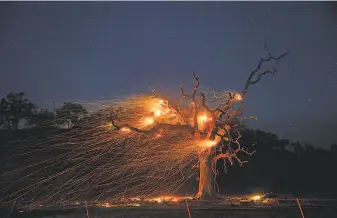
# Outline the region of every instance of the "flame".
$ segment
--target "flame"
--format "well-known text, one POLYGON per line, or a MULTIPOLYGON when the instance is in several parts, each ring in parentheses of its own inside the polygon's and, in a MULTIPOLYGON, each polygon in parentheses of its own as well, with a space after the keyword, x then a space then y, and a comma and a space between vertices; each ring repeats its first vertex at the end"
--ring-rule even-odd
POLYGON ((161 116, 162 113, 160 109, 157 109, 155 113, 155 116, 161 116))
POLYGON ((154 123, 154 119, 150 117, 146 117, 144 120, 144 124, 146 125, 150 125, 154 123))
POLYGON ((131 130, 130 129, 126 127, 122 127, 120 130, 123 132, 130 132, 131 130))
POLYGON ((213 147, 218 143, 216 141, 208 140, 206 140, 205 145, 207 147, 213 147))
POLYGON ((202 115, 199 115, 197 118, 197 119, 199 126, 199 130, 204 130, 206 127, 208 121, 212 120, 212 118, 207 116, 206 114, 202 115))
POLYGON ((220 140, 220 138, 216 138, 215 140, 201 140, 197 142, 197 146, 201 148, 207 148, 205 149, 215 147, 220 140))
POLYGON ((202 122, 206 122, 207 120, 207 116, 205 115, 201 116, 199 116, 199 118, 202 122))
POLYGON ((262 199, 261 198, 261 196, 260 195, 256 195, 251 198, 255 201, 262 199))
POLYGON ((178 202, 183 199, 194 199, 191 197, 186 197, 170 196, 159 196, 157 197, 145 199, 145 201, 150 202, 155 202, 159 203, 166 202, 178 202))
POLYGON ((241 95, 237 93, 235 95, 235 100, 241 101, 243 99, 241 95))
POLYGON ((212 120, 212 118, 207 116, 206 114, 202 115, 201 115, 197 117, 198 123, 199 124, 201 125, 201 128, 203 128, 203 125, 207 122, 212 120))

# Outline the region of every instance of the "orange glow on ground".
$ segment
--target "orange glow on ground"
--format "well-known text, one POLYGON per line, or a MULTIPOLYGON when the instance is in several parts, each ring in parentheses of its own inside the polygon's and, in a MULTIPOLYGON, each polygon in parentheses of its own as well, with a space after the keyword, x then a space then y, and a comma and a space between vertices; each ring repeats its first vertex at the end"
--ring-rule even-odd
POLYGON ((185 199, 189 199, 190 200, 194 198, 192 197, 187 196, 189 197, 170 196, 158 196, 160 197, 148 198, 143 201, 148 202, 154 202, 158 203, 169 202, 178 202, 185 199))

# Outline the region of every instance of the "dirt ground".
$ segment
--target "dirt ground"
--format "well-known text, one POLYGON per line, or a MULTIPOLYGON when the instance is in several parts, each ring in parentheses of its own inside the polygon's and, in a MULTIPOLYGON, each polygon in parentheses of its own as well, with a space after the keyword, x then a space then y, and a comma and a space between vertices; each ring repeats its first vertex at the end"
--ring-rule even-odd
MULTIPOLYGON (((301 214, 297 206, 285 206, 281 207, 277 206, 275 207, 257 207, 235 208, 223 207, 201 208, 190 208, 191 218, 268 218, 301 218, 301 214)), ((154 205, 149 207, 139 208, 101 208, 93 207, 89 208, 89 218, 189 218, 187 210, 182 204, 180 207, 159 207, 154 205)), ((0 217, 7 218, 87 218, 86 209, 84 208, 75 208, 77 209, 59 210, 50 210, 18 211, 13 212, 8 216, 3 210, 0 217)), ((331 206, 307 206, 302 208, 306 218, 326 218, 337 217, 337 207, 331 206)))

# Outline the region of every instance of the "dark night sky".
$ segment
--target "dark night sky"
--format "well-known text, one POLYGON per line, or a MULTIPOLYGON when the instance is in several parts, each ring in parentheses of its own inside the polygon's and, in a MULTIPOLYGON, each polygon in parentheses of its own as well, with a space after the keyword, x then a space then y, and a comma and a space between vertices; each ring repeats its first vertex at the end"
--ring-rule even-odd
POLYGON ((103 2, 99 3, 87 2, 36 2, 8 3, 0 2, 0 96, 4 96, 10 91, 25 91, 31 100, 38 103, 40 107, 48 107, 52 101, 100 99, 102 96, 111 97, 124 93, 147 92, 150 84, 164 94, 172 95, 179 92, 179 84, 185 84, 191 88, 194 82, 191 76, 192 69, 199 76, 203 85, 217 89, 242 89, 251 68, 255 67, 261 56, 267 55, 264 46, 265 42, 275 55, 289 49, 289 56, 280 63, 279 72, 275 77, 266 77, 257 85, 251 87, 247 96, 246 104, 256 108, 246 113, 259 115, 260 121, 251 121, 251 126, 275 133, 282 137, 326 147, 331 143, 337 143, 337 25, 337 14, 330 3, 274 2, 247 3, 239 2, 136 2, 103 2))

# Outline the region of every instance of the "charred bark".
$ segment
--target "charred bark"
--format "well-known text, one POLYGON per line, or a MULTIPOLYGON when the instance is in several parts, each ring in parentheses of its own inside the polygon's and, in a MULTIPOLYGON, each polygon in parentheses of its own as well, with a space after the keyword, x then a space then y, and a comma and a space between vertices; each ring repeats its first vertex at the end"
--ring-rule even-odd
POLYGON ((212 169, 212 156, 208 154, 204 153, 199 155, 199 166, 200 172, 199 176, 200 176, 199 184, 199 188, 198 192, 196 196, 199 199, 211 199, 215 197, 214 186, 214 177, 212 169))

